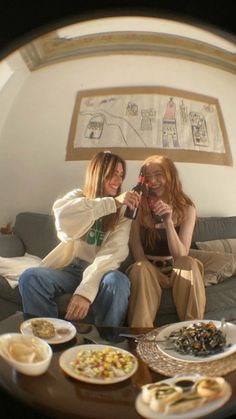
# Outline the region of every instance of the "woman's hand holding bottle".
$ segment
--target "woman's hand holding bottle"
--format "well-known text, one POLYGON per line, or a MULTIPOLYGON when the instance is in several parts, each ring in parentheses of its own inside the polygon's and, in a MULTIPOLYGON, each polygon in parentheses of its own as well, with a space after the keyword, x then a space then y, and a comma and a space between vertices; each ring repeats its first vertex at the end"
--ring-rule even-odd
POLYGON ((115 200, 117 207, 122 207, 120 206, 125 205, 132 210, 133 210, 139 206, 141 199, 141 198, 140 194, 133 190, 132 191, 128 191, 123 193, 118 196, 115 197, 115 200))
POLYGON ((133 220, 136 219, 137 214, 138 212, 138 208, 143 194, 146 194, 147 190, 147 187, 145 181, 144 168, 143 170, 143 166, 140 171, 138 179, 138 183, 132 188, 132 197, 135 197, 136 202, 132 204, 127 203, 127 207, 125 211, 124 216, 128 218, 133 220))
POLYGON ((166 221, 172 220, 172 208, 162 200, 158 200, 152 204, 152 208, 151 209, 154 214, 160 216, 163 220, 163 222, 168 222, 166 221))

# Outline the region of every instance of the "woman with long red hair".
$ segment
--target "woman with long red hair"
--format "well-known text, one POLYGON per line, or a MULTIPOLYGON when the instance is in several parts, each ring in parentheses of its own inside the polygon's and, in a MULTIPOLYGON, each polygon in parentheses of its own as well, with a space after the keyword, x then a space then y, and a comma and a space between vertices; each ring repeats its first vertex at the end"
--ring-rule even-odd
POLYGON ((188 256, 196 219, 196 211, 195 206, 191 199, 184 193, 177 169, 172 160, 166 156, 152 155, 145 160, 142 167, 148 192, 142 198, 137 218, 131 225, 130 245, 135 262, 128 268, 127 273, 131 282, 131 295, 129 300, 128 321, 130 327, 152 327, 161 301, 162 289, 171 287, 174 301, 178 316, 181 321, 195 319, 203 319, 206 301, 203 277, 203 266, 198 260, 188 256))

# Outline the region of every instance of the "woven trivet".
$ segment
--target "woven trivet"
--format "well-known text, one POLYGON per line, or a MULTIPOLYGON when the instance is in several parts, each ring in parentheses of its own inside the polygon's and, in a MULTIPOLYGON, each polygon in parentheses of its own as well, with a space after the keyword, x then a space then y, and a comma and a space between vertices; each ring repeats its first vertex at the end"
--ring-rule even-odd
POLYGON ((158 328, 146 334, 144 341, 140 340, 137 345, 137 352, 143 361, 148 365, 150 369, 163 375, 171 377, 176 375, 197 374, 213 376, 223 376, 235 370, 236 368, 236 352, 219 359, 210 361, 200 362, 192 362, 175 359, 162 352, 159 348, 157 343, 153 342, 147 342, 147 338, 158 338, 158 334, 162 328, 158 328))

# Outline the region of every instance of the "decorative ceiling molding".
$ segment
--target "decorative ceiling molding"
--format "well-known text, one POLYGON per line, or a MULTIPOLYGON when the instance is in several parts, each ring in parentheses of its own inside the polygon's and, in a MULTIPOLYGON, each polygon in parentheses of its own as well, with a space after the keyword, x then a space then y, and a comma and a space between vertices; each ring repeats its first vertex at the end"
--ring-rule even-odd
POLYGON ((68 39, 59 37, 57 32, 53 32, 34 41, 26 45, 20 49, 21 54, 29 69, 34 71, 46 66, 72 59, 80 59, 88 57, 110 55, 125 54, 144 55, 161 56, 192 61, 211 66, 236 74, 236 55, 226 50, 203 42, 180 36, 150 32, 126 32, 111 32, 88 35, 68 39))

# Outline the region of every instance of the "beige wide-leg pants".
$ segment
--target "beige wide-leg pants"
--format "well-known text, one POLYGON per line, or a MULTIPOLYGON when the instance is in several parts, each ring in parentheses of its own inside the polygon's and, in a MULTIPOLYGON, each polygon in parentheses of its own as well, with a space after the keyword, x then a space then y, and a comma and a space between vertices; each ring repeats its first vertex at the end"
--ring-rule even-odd
POLYGON ((196 319, 203 319, 204 315, 206 300, 205 290, 203 276, 204 278, 204 270, 201 262, 189 256, 183 256, 175 260, 173 271, 170 277, 165 276, 159 269, 150 262, 145 260, 138 261, 129 267, 126 272, 131 282, 131 293, 129 302, 128 317, 128 323, 130 327, 153 327, 155 318, 161 302, 162 290, 160 283, 166 280, 167 285, 172 287, 173 298, 180 321, 196 319))

